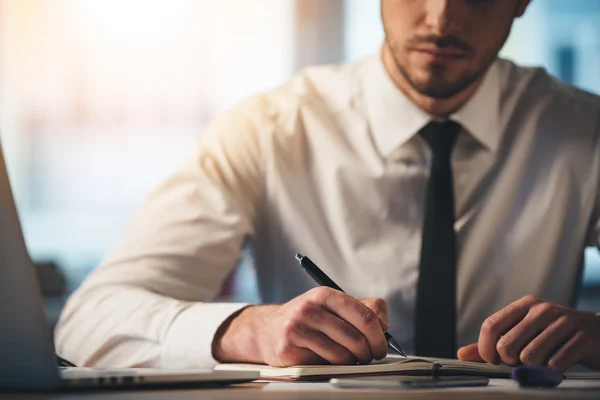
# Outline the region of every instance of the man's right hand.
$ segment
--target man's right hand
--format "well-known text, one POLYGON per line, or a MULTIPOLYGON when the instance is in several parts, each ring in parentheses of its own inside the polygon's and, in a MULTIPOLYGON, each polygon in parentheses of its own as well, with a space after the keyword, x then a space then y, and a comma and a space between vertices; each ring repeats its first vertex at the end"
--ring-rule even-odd
POLYGON ((317 287, 281 305, 249 306, 223 323, 215 336, 212 349, 214 358, 221 362, 241 362, 264 363, 274 366, 287 366, 307 364, 343 364, 368 363, 373 359, 383 359, 386 355, 388 345, 383 332, 389 328, 387 313, 387 305, 384 300, 378 298, 366 299, 356 299, 345 293, 326 287, 317 287))

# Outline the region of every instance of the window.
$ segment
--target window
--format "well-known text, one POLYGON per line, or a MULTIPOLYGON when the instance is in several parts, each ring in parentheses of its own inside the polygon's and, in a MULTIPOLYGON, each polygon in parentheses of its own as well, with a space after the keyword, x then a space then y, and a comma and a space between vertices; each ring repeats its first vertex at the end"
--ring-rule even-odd
MULTIPOLYGON (((590 0, 567 1, 563 0, 540 0, 532 1, 525 15, 514 23, 511 34, 500 55, 522 65, 541 66, 563 81, 600 95, 600 0, 590 0)), ((360 0, 347 0, 345 4, 345 31, 344 35, 345 59, 356 60, 379 49, 384 36, 381 26, 379 2, 368 2, 360 0)), ((584 280, 587 285, 600 285, 600 254, 596 248, 588 248, 585 255, 586 266, 584 280)))
MULTIPOLYGON (((67 272, 72 289, 92 269, 119 238, 128 219, 147 193, 182 161, 191 143, 210 119, 249 94, 262 91, 286 81, 301 65, 357 59, 378 50, 383 38, 378 0, 231 0, 208 1, 186 0, 20 0, 0 2, 0 132, 28 246, 34 260, 55 259, 67 272)), ((526 65, 542 65, 562 80, 600 94, 600 0, 543 0, 533 1, 525 17, 517 22, 501 55, 526 65)), ((586 282, 600 284, 600 257, 594 248, 586 251, 586 282)), ((254 299, 247 268, 236 290, 246 299, 254 299)))
POLYGON ((30 253, 35 260, 54 259, 67 271, 73 287, 95 266, 120 236, 127 221, 135 209, 152 188, 182 162, 195 138, 215 115, 247 96, 282 83, 293 74, 294 2, 275 0, 230 0, 208 1, 184 0, 55 0, 44 2, 36 0, 0 2, 0 126, 10 174, 30 253))

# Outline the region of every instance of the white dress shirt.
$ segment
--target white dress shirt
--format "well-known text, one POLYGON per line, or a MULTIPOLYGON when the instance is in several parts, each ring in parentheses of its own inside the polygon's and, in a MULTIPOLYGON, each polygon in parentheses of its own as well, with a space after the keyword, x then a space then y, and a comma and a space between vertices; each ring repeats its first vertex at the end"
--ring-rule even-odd
MULTIPOLYGON (((310 256, 333 280, 355 297, 382 297, 389 304, 390 331, 408 352, 413 352, 415 290, 418 273, 425 190, 430 166, 430 149, 417 132, 433 118, 413 104, 394 86, 377 55, 353 64, 314 67, 303 70, 286 85, 246 100, 215 120, 201 136, 184 165, 152 193, 132 219, 120 243, 69 299, 55 333, 58 354, 82 366, 212 367, 211 341, 220 323, 245 304, 208 303, 236 263, 246 240, 253 246, 260 295, 264 302, 284 302, 315 286, 295 261, 296 251, 310 256)), ((484 318, 528 293, 567 305, 573 302, 573 290, 579 285, 584 246, 600 243, 600 98, 557 82, 542 69, 521 68, 499 59, 488 71, 478 91, 452 118, 463 126, 452 157, 456 203, 456 224, 459 253, 457 271, 457 335, 460 346, 476 341, 484 318)))

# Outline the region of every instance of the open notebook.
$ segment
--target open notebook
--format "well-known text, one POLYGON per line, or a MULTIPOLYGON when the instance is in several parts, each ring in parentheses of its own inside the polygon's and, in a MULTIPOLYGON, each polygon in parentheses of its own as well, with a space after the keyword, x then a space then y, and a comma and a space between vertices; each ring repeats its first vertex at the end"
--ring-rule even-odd
POLYGON ((509 378, 512 370, 510 366, 460 361, 452 359, 442 359, 410 356, 406 358, 394 355, 389 355, 385 359, 373 362, 367 365, 319 365, 299 366, 280 368, 257 364, 219 364, 214 368, 221 370, 248 371, 259 371, 262 379, 277 380, 327 380, 333 377, 346 376, 391 375, 476 375, 494 378, 509 378))

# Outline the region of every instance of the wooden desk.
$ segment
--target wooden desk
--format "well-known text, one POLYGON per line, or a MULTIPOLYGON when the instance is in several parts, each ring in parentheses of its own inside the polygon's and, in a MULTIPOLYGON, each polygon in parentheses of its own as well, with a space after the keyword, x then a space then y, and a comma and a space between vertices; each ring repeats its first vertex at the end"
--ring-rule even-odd
POLYGON ((460 388, 428 390, 377 391, 365 390, 360 391, 319 389, 315 390, 303 390, 294 383, 281 390, 281 383, 276 390, 267 389, 267 383, 251 383, 219 388, 159 390, 129 391, 109 391, 37 394, 0 393, 0 400, 14 399, 19 400, 72 400, 76 399, 95 400, 114 400, 118 399, 133 400, 162 400, 166 399, 183 400, 199 400, 203 399, 218 400, 230 399, 249 400, 261 399, 304 400, 325 399, 329 400, 346 399, 399 399, 406 400, 417 399, 421 400, 436 399, 448 400, 471 399, 498 400, 563 399, 600 399, 600 382, 596 385, 596 389, 575 389, 571 388, 539 389, 525 389, 509 388, 505 391, 494 386, 492 380, 492 386, 485 388, 460 388))

